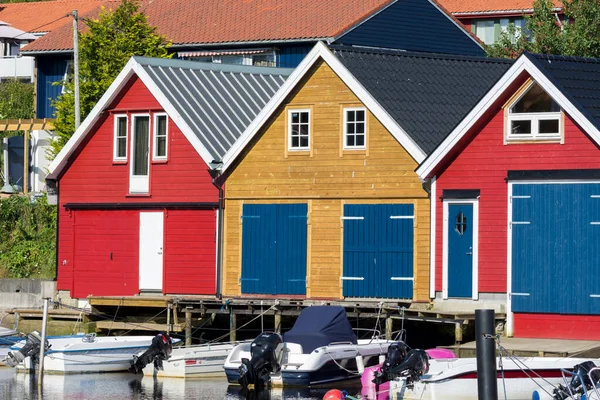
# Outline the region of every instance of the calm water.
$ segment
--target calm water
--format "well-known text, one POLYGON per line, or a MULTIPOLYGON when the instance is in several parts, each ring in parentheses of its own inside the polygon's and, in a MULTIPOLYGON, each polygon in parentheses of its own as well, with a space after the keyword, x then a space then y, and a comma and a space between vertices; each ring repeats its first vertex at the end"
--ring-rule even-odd
MULTIPOLYGON (((175 399, 222 399, 281 400, 286 399, 309 400, 321 400, 328 389, 299 389, 271 390, 254 397, 241 395, 239 386, 228 386, 226 379, 201 380, 167 379, 163 378, 155 380, 148 377, 135 376, 129 373, 117 374, 57 375, 46 375, 43 380, 42 392, 40 394, 36 378, 28 374, 16 373, 12 368, 0 367, 0 399, 31 400, 43 399, 48 400, 62 399, 69 400, 94 400, 107 399, 114 400, 129 399, 142 400, 175 399)), ((352 396, 360 394, 360 383, 354 383, 343 388, 352 396)), ((339 384, 331 387, 342 389, 339 384)))

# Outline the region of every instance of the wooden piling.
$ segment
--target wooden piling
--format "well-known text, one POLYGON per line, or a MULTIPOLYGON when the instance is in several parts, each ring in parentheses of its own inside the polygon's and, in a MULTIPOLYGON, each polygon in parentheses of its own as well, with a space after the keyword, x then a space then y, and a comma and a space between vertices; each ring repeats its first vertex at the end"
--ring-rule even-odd
POLYGON ((392 339, 393 327, 393 320, 390 316, 386 317, 385 329, 386 329, 385 335, 387 340, 391 340, 392 339))
POLYGON ((277 311, 274 316, 274 329, 276 333, 281 333, 281 312, 277 311))
POLYGON ((189 347, 192 343, 192 318, 191 307, 190 309, 189 307, 185 309, 185 345, 189 347))
POLYGON ((237 327, 237 325, 236 314, 233 313, 231 309, 230 310, 230 341, 234 343, 237 339, 236 333, 237 327))

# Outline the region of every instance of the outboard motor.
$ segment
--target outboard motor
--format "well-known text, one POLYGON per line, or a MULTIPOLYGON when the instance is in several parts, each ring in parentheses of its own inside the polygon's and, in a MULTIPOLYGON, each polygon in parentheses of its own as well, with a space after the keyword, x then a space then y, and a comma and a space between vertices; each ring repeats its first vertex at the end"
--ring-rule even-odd
MULTIPOLYGON (((32 357, 32 366, 39 357, 40 347, 42 339, 40 333, 37 331, 33 331, 27 335, 25 339, 25 344, 20 350, 13 352, 9 352, 7 357, 5 361, 8 366, 15 367, 23 361, 27 357, 32 357)), ((44 351, 47 351, 51 346, 46 339, 44 351)))
POLYGON ((591 361, 586 361, 582 363, 575 365, 573 369, 573 375, 570 383, 566 387, 560 384, 554 389, 553 394, 554 399, 560 400, 569 399, 574 395, 582 395, 593 389, 595 382, 599 382, 600 378, 600 371, 597 370, 592 372, 592 379, 590 380, 589 372, 596 367, 595 363, 591 361))
POLYGON ((391 369, 397 366, 402 363, 405 359, 409 348, 404 342, 396 342, 389 345, 384 363, 378 372, 375 372, 375 377, 373 383, 379 385, 386 382, 390 380, 389 376, 391 369))
POLYGON ((252 342, 250 347, 251 359, 243 358, 239 370, 240 377, 238 383, 245 388, 251 385, 256 389, 261 389, 265 384, 269 382, 271 373, 278 372, 280 368, 278 356, 281 354, 283 346, 282 336, 277 333, 262 333, 252 342))
POLYGON ((428 356, 424 350, 417 349, 409 350, 403 361, 387 370, 385 375, 382 374, 375 377, 373 381, 374 383, 379 384, 383 383, 398 377, 406 378, 407 386, 418 380, 422 376, 427 373, 429 369, 428 356))
POLYGON ((146 365, 152 362, 154 363, 154 367, 158 370, 163 370, 163 361, 168 360, 171 354, 173 346, 172 339, 167 335, 163 333, 158 333, 152 340, 151 344, 140 356, 134 355, 130 365, 129 371, 135 374, 140 373, 146 365))

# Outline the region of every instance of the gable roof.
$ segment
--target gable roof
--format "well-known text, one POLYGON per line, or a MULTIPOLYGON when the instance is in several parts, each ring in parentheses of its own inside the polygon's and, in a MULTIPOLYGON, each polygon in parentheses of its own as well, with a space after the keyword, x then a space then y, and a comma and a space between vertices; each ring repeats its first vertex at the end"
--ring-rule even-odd
POLYGON ((429 154, 513 63, 509 60, 502 60, 479 57, 472 57, 391 51, 357 50, 352 48, 331 46, 333 52, 348 70, 406 132, 425 154, 429 154))
POLYGON ((168 114, 209 167, 214 160, 220 160, 283 83, 292 70, 286 69, 205 63, 179 60, 132 57, 124 68, 49 167, 48 179, 56 179, 67 165, 70 157, 91 133, 94 126, 101 118, 104 110, 120 95, 121 91, 134 75, 140 79, 168 114))
POLYGON ((436 168, 482 116, 505 92, 510 85, 520 76, 524 73, 528 73, 595 142, 600 145, 600 59, 546 55, 540 55, 524 53, 474 108, 417 169, 417 174, 423 179, 431 177, 436 168))
POLYGON ((419 164, 435 146, 487 91, 509 66, 511 61, 485 58, 453 56, 385 50, 363 49, 341 46, 328 47, 320 41, 311 51, 229 151, 223 159, 222 171, 226 170, 272 115, 318 60, 323 59, 337 75, 419 164))
MULTIPOLYGON (((214 45, 256 43, 273 43, 291 41, 299 41, 332 40, 398 0, 323 0, 319 1, 307 0, 271 0, 267 2, 263 0, 226 1, 222 0, 142 0, 141 9, 146 15, 150 24, 157 27, 158 32, 166 36, 175 46, 192 45, 214 45)), ((23 53, 60 52, 70 52, 72 48, 72 27, 66 24, 22 49, 23 53)), ((96 8, 80 15, 90 18, 98 15, 102 1, 98 1, 96 8)), ((114 4, 104 1, 110 7, 117 7, 118 3, 114 4)))
MULTIPOLYGON (((533 9, 533 4, 534 0, 498 0, 494 1, 484 0, 439 0, 445 7, 448 11, 455 15, 467 14, 472 15, 482 14, 513 13, 531 12, 533 9)), ((562 6, 562 2, 558 0, 554 0, 553 2, 556 8, 560 8, 562 6)))
MULTIPOLYGON (((84 14, 99 7, 102 3, 108 3, 112 0, 53 0, 55 1, 46 1, 0 4, 0 20, 7 22, 14 27, 30 33, 35 33, 39 34, 51 31, 55 29, 70 24, 72 20, 66 15, 77 9, 80 14, 84 14)), ((115 3, 119 0, 113 0, 115 3)))

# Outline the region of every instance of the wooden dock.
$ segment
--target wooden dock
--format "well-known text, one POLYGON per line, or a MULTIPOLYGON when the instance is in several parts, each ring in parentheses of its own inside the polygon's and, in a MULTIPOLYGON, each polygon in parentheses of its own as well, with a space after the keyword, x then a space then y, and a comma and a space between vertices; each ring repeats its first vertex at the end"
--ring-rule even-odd
MULTIPOLYGON (((522 338, 512 338, 500 337, 500 344, 510 356, 527 357, 531 357, 535 356, 544 357, 567 357, 590 358, 600 358, 600 342, 596 341, 580 340, 544 339, 522 338)), ((475 357, 476 348, 475 341, 449 347, 460 357, 475 357)))

